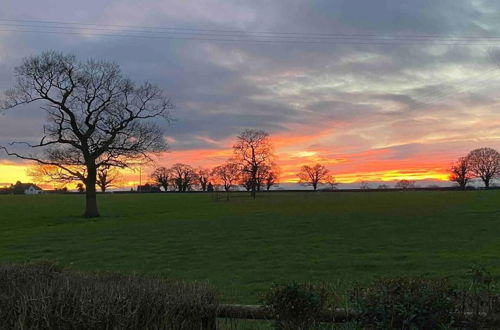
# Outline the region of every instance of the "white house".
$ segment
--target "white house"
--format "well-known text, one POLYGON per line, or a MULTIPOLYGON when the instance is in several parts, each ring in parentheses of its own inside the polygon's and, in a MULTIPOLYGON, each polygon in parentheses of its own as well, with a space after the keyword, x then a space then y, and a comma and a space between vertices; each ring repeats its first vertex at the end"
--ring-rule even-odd
POLYGON ((43 190, 37 186, 33 184, 29 184, 25 187, 24 192, 24 194, 27 195, 37 195, 43 193, 43 190))

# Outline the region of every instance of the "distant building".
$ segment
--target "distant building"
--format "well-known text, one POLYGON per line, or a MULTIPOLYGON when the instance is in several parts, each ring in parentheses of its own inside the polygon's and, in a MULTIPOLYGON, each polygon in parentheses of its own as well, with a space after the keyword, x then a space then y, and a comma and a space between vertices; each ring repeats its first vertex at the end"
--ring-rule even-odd
POLYGON ((41 194, 43 193, 43 189, 32 183, 22 183, 19 181, 15 183, 17 184, 12 185, 10 189, 11 193, 22 195, 20 194, 29 195, 36 195, 41 194))
POLYGON ((140 185, 137 187, 137 191, 140 192, 161 192, 161 190, 159 186, 148 184, 144 184, 146 185, 140 185))
POLYGON ((33 184, 29 184, 29 186, 24 190, 24 194, 27 195, 37 195, 43 193, 43 190, 39 187, 33 184))

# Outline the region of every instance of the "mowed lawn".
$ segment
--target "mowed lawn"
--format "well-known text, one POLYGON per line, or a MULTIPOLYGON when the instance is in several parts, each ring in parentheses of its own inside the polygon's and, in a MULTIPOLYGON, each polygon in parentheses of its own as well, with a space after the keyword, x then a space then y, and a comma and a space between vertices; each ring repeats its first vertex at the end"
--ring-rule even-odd
POLYGON ((490 191, 327 193, 261 193, 255 201, 242 193, 232 194, 230 201, 214 201, 211 194, 108 194, 99 196, 102 217, 95 220, 80 218, 85 197, 80 195, 0 196, 0 262, 22 262, 43 259, 55 260, 76 269, 158 274, 170 278, 190 280, 208 280, 221 291, 226 302, 255 303, 259 293, 267 289, 273 282, 306 281, 327 281, 335 283, 368 282, 378 277, 404 275, 449 276, 454 280, 461 281, 472 264, 483 264, 496 275, 500 275, 500 190, 490 191))

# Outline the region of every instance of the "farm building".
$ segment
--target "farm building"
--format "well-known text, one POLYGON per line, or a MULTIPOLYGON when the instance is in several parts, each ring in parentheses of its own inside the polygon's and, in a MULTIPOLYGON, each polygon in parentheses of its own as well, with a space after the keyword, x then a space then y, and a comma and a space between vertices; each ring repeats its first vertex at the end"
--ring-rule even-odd
POLYGON ((17 184, 12 185, 10 189, 11 189, 11 193, 15 194, 34 195, 42 194, 43 193, 43 189, 32 183, 22 183, 19 181, 15 183, 17 184))

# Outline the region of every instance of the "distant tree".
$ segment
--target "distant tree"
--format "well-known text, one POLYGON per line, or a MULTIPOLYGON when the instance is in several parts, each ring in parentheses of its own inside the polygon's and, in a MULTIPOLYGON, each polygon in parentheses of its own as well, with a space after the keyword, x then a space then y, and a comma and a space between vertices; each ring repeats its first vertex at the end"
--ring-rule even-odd
POLYGON ((99 187, 100 188, 102 193, 105 193, 109 188, 113 187, 115 183, 119 180, 120 176, 119 172, 112 168, 102 167, 100 167, 97 172, 97 178, 96 182, 99 187))
POLYGON ((500 155, 495 149, 489 148, 480 148, 472 151, 468 154, 467 158, 467 162, 473 175, 481 179, 484 183, 486 188, 490 188, 490 181, 496 177, 500 176, 500 155))
POLYGON ((214 191, 214 187, 212 183, 210 181, 207 186, 207 190, 208 192, 212 192, 214 191))
POLYGON ((467 185, 471 179, 473 179, 474 175, 472 172, 470 164, 468 157, 460 157, 456 162, 451 165, 450 169, 450 173, 449 180, 457 183, 462 190, 465 190, 467 185))
POLYGON ((251 191, 252 187, 252 178, 251 180, 250 174, 245 171, 241 171, 241 172, 239 176, 239 181, 242 187, 247 191, 251 191))
POLYGON ((84 62, 78 61, 75 56, 50 51, 37 56, 25 58, 21 66, 16 68, 17 83, 13 89, 7 92, 1 106, 2 109, 10 109, 18 106, 40 101, 45 102, 41 108, 47 114, 47 123, 44 127, 44 137, 37 143, 16 142, 39 151, 38 155, 31 152, 21 154, 0 146, 7 154, 44 165, 55 166, 84 182, 86 187, 86 201, 84 217, 99 217, 96 194, 97 171, 101 167, 128 167, 131 161, 139 159, 150 159, 151 153, 164 151, 167 147, 161 128, 152 121, 160 116, 168 120, 172 105, 161 89, 147 82, 137 87, 131 80, 124 77, 118 65, 110 62, 91 60, 84 62), (84 168, 83 172, 77 169, 84 168))
POLYGON ((240 133, 237 137, 236 142, 233 147, 235 161, 236 161, 240 164, 240 168, 248 174, 251 193, 252 198, 256 197, 257 186, 258 182, 257 178, 259 170, 264 166, 268 165, 272 162, 273 154, 272 146, 269 138, 269 134, 263 130, 247 129, 240 133))
POLYGON ((312 166, 306 165, 302 166, 298 175, 300 184, 308 186, 312 186, 314 191, 318 190, 317 189, 319 184, 323 184, 328 177, 329 171, 325 166, 320 164, 317 164, 312 166))
POLYGON ((366 181, 361 181, 360 184, 360 189, 363 190, 369 190, 371 189, 370 184, 366 181))
POLYGON ((231 162, 226 163, 215 167, 214 168, 211 173, 216 182, 223 186, 225 191, 228 191, 232 188, 239 178, 240 173, 240 169, 238 164, 231 162))
POLYGON ((83 183, 78 183, 76 187, 77 187, 78 192, 81 193, 85 192, 85 187, 83 183))
POLYGON ((25 190, 24 186, 21 181, 17 181, 14 185, 12 185, 10 189, 13 194, 18 195, 24 194, 25 193, 24 189, 25 190))
POLYGON ((185 192, 191 190, 192 185, 195 184, 196 174, 193 168, 189 165, 180 163, 175 163, 170 169, 171 177, 175 187, 180 192, 185 192))
POLYGON ((390 187, 386 184, 382 184, 378 185, 377 189, 383 190, 384 189, 389 189, 390 187))
POLYGON ((277 185, 279 180, 280 174, 279 167, 278 169, 277 165, 273 165, 266 173, 263 180, 265 185, 266 190, 269 191, 272 186, 276 186, 277 185))
POLYGON ((172 178, 172 174, 170 170, 165 167, 157 167, 151 174, 151 179, 157 184, 163 188, 165 192, 167 192, 172 178))
POLYGON ((206 191, 207 189, 207 185, 210 179, 210 170, 203 168, 200 167, 195 170, 196 180, 200 187, 202 191, 206 191))
MULTIPOLYGON (((279 169, 277 165, 272 162, 268 162, 268 163, 261 166, 257 172, 256 179, 256 183, 257 191, 260 191, 265 188, 268 192, 272 186, 276 184, 279 177, 279 169)), ((246 177, 247 179, 244 185, 251 189, 251 178, 248 174, 246 177)), ((248 171, 242 171, 248 173, 248 171)))
POLYGON ((405 179, 398 181, 395 186, 396 189, 403 189, 403 190, 415 188, 415 181, 411 180, 408 180, 405 179))
POLYGON ((329 189, 332 190, 332 191, 337 189, 338 183, 333 175, 328 175, 325 179, 325 184, 329 185, 329 189))

